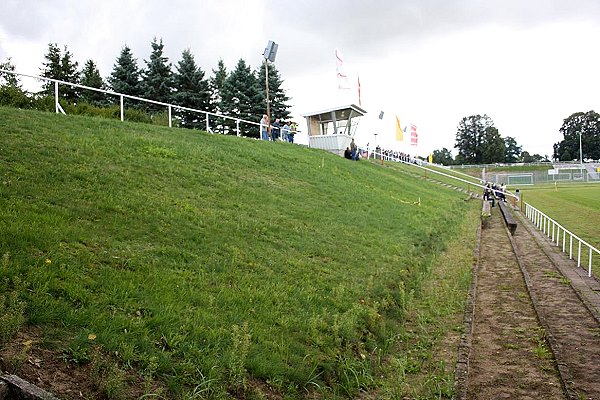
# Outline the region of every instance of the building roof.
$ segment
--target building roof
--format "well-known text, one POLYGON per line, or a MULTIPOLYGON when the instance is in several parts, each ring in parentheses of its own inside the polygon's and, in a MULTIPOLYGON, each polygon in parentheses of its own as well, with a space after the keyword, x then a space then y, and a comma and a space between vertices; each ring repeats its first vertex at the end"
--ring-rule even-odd
POLYGON ((365 110, 353 104, 350 105, 330 108, 325 110, 304 114, 301 116, 306 117, 313 117, 324 123, 333 121, 331 113, 335 111, 335 118, 337 121, 350 119, 350 117, 362 116, 367 113, 365 110))

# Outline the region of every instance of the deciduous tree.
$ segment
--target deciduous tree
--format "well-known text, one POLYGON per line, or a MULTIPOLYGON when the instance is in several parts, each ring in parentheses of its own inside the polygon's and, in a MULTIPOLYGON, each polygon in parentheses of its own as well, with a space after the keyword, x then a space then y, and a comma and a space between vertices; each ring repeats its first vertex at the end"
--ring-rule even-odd
POLYGON ((450 150, 446 149, 447 148, 443 148, 440 150, 434 150, 432 154, 433 154, 433 162, 439 164, 446 165, 450 165, 454 164, 454 160, 450 150))
POLYGON ((472 115, 474 116, 464 117, 459 124, 456 136, 455 148, 459 150, 456 159, 457 163, 477 164, 503 162, 505 151, 505 143, 500 135, 491 118, 486 115, 472 115))
POLYGON ((600 115, 592 110, 587 112, 577 112, 565 119, 559 131, 563 134, 564 140, 554 144, 554 158, 564 161, 578 160, 580 157, 580 149, 579 142, 581 133, 581 147, 583 155, 583 159, 600 159, 600 115))
POLYGON ((504 138, 505 149, 504 162, 509 163, 516 163, 519 159, 522 150, 522 146, 518 146, 516 139, 512 137, 508 136, 509 137, 504 138))

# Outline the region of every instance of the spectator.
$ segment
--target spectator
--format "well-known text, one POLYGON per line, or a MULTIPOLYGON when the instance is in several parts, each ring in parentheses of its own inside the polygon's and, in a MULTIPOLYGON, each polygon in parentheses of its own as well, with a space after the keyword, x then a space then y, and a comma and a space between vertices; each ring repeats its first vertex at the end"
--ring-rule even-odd
POLYGON ((290 138, 290 143, 294 143, 294 135, 296 134, 297 130, 297 124, 293 122, 291 123, 290 138))
POLYGON ((269 140, 268 129, 268 122, 267 115, 263 115, 263 116, 260 122, 261 139, 264 140, 268 141, 269 140))
POLYGON ((284 141, 291 142, 290 137, 290 127, 287 122, 284 122, 284 124, 282 128, 281 127, 282 134, 282 138, 284 141))
POLYGON ((352 153, 350 149, 350 147, 349 148, 348 146, 344 152, 344 157, 347 159, 352 160, 352 153))
POLYGON ((277 118, 272 125, 272 140, 275 141, 279 140, 280 134, 280 126, 281 128, 280 120, 281 119, 277 118))
POLYGON ((357 154, 357 146, 355 143, 354 138, 353 138, 350 145, 351 152, 351 156, 352 160, 356 160, 357 154))

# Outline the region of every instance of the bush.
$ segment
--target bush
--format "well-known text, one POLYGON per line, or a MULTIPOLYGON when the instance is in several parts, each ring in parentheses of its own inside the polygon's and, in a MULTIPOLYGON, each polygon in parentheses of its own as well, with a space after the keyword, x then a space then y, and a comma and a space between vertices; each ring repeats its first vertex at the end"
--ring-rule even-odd
POLYGON ((17 86, 8 85, 10 86, 0 86, 0 106, 9 106, 19 108, 31 108, 32 104, 32 100, 27 93, 17 86))

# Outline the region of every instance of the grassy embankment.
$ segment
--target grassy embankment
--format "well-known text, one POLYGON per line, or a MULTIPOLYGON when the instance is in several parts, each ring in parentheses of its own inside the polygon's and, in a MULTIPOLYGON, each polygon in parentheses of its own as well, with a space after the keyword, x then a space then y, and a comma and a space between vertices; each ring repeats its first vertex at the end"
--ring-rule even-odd
MULTIPOLYGON (((326 153, 284 143, 271 143, 133 123, 0 108, 0 305, 3 327, 0 331, 0 346, 9 344, 16 331, 36 326, 44 340, 26 345, 46 348, 72 366, 87 365, 100 397, 125 398, 143 395, 166 398, 352 398, 365 391, 379 398, 452 396, 452 358, 455 342, 443 343, 458 334, 469 275, 479 206, 458 193, 371 163, 350 161, 326 153)), ((2 368, 19 373, 18 361, 4 359, 2 368)))
MULTIPOLYGON (((427 169, 420 168, 416 166, 407 164, 389 161, 385 161, 384 164, 386 166, 415 177, 419 176, 424 179, 426 178, 430 178, 436 181, 456 187, 472 192, 479 193, 482 189, 478 186, 481 184, 480 179, 455 170, 443 168, 431 165, 423 166, 427 169)), ((371 159, 370 162, 376 164, 380 163, 380 161, 371 159)))
MULTIPOLYGON (((598 249, 600 249, 600 227, 598 223, 600 219, 600 185, 594 184, 578 184, 568 183, 561 185, 553 185, 533 186, 523 189, 523 200, 540 210, 569 230, 598 249)), ((600 260, 596 255, 593 267, 595 276, 600 276, 600 260)), ((587 268, 588 253, 585 249, 582 258, 582 262, 587 268)))

